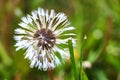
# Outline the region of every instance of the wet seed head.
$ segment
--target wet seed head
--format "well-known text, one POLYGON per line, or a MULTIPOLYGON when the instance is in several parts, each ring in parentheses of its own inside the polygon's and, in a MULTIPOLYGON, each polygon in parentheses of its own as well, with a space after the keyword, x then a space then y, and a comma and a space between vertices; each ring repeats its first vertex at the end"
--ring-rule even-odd
POLYGON ((34 38, 38 40, 37 46, 40 47, 44 50, 48 50, 53 47, 56 41, 56 40, 55 36, 51 30, 46 29, 42 29, 37 31, 36 30, 36 34, 35 32, 33 39, 34 38))

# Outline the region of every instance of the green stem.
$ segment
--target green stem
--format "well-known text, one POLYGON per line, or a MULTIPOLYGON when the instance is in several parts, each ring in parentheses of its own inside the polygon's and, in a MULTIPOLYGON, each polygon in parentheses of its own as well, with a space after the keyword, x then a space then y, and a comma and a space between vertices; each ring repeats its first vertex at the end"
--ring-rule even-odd
POLYGON ((8 55, 3 47, 2 43, 0 41, 0 57, 4 64, 7 65, 11 65, 12 61, 12 60, 8 55))
POLYGON ((80 51, 80 80, 83 80, 82 75, 82 68, 83 70, 82 65, 83 53, 84 43, 87 38, 86 36, 83 37, 85 38, 81 40, 81 44, 80 51))
POLYGON ((71 61, 74 74, 74 76, 75 80, 78 80, 76 68, 75 62, 74 55, 73 47, 72 40, 69 40, 68 43, 70 54, 70 59, 71 61))
POLYGON ((81 44, 80 55, 80 80, 82 80, 82 57, 83 47, 83 43, 81 44))

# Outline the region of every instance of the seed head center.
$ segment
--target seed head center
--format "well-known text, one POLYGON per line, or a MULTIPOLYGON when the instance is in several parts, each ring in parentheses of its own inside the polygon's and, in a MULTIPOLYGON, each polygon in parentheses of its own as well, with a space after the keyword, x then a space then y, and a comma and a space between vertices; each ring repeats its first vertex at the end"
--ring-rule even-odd
POLYGON ((51 30, 46 29, 42 29, 35 32, 37 33, 34 34, 34 38, 38 40, 38 42, 37 46, 42 48, 43 50, 47 50, 53 47, 55 43, 56 39, 55 36, 51 30))

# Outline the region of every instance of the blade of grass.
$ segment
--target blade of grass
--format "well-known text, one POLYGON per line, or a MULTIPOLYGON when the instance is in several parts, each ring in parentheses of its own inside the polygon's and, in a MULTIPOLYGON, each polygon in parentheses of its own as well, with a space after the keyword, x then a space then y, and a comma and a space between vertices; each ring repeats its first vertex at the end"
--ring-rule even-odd
POLYGON ((88 78, 85 72, 83 70, 83 80, 88 80, 88 78))
POLYGON ((12 61, 12 60, 8 55, 3 47, 2 43, 0 41, 0 57, 5 65, 11 65, 12 61))
POLYGON ((80 80, 82 80, 82 57, 83 47, 83 43, 81 43, 80 54, 80 80))
POLYGON ((72 40, 71 38, 68 42, 69 50, 70 54, 70 58, 72 66, 73 72, 74 72, 74 76, 75 80, 79 80, 78 79, 76 68, 74 56, 73 46, 72 41, 72 40))
POLYGON ((87 36, 85 35, 83 40, 81 41, 80 54, 80 80, 84 80, 84 76, 83 78, 82 75, 83 77, 82 72, 83 74, 82 69, 83 71, 82 66, 82 62, 83 50, 85 42, 85 41, 87 38, 87 36))

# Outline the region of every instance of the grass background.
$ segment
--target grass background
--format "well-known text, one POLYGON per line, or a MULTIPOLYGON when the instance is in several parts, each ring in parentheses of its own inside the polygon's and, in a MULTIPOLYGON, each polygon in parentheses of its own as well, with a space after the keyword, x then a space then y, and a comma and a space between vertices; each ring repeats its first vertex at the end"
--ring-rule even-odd
POLYGON ((41 71, 36 69, 37 68, 31 69, 29 67, 29 61, 24 59, 24 55, 23 55, 25 51, 23 50, 16 52, 14 46, 15 42, 13 38, 14 33, 14 29, 18 27, 18 23, 21 21, 21 17, 31 13, 31 11, 36 9, 39 7, 41 7, 45 9, 55 9, 56 12, 64 12, 68 17, 71 23, 76 29, 75 33, 77 34, 77 47, 74 51, 75 61, 76 65, 77 73, 79 73, 80 62, 80 58, 81 50, 80 52, 82 42, 84 41, 84 47, 82 47, 82 58, 83 62, 86 61, 90 62, 93 66, 90 68, 84 68, 83 67, 82 72, 84 79, 85 80, 97 80, 120 80, 120 0, 0 0, 0 80, 53 80, 74 80, 74 70, 72 67, 73 64, 68 61, 64 64, 59 67, 57 67, 54 71, 46 72, 41 71), (87 37, 87 41, 83 39, 84 35, 88 36, 87 37))

